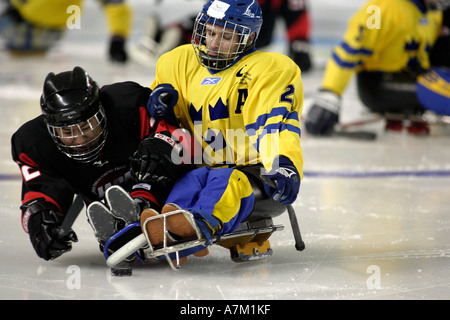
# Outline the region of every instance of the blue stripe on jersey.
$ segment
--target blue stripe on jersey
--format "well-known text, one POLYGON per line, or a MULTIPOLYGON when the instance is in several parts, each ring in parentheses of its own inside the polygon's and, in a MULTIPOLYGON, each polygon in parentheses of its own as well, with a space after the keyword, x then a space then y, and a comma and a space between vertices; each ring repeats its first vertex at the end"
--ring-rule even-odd
POLYGON ((267 122, 268 119, 282 115, 284 119, 289 117, 289 112, 286 107, 275 107, 277 108, 273 108, 269 114, 266 113, 259 116, 253 124, 250 124, 246 125, 246 130, 252 132, 257 130, 261 127, 264 127, 267 122))
POLYGON ((352 62, 347 62, 343 60, 334 52, 332 54, 333 61, 334 60, 340 67, 345 68, 352 69, 362 64, 361 60, 356 63, 352 62))
POLYGON ((260 152, 259 148, 260 144, 260 142, 264 137, 267 134, 278 134, 285 130, 286 130, 297 133, 300 137, 301 135, 301 130, 299 127, 292 125, 284 123, 280 128, 279 124, 273 124, 266 126, 259 136, 258 137, 256 143, 254 144, 253 145, 258 152, 260 152))
POLYGON ((268 114, 260 115, 257 119, 255 123, 246 126, 247 133, 249 137, 254 136, 259 128, 263 127, 263 129, 258 136, 256 143, 252 145, 259 151, 259 143, 263 137, 267 134, 280 133, 285 130, 287 130, 296 133, 301 137, 301 131, 299 127, 291 124, 286 123, 287 120, 294 120, 299 121, 298 113, 297 111, 290 113, 289 112, 286 107, 279 107, 274 109, 268 114), (283 120, 279 122, 266 125, 268 119, 275 117, 283 114, 283 120))
POLYGON ((351 47, 348 43, 344 42, 343 41, 340 45, 347 53, 353 55, 357 55, 362 54, 360 55, 365 55, 369 56, 373 54, 373 51, 365 48, 358 49, 351 47))

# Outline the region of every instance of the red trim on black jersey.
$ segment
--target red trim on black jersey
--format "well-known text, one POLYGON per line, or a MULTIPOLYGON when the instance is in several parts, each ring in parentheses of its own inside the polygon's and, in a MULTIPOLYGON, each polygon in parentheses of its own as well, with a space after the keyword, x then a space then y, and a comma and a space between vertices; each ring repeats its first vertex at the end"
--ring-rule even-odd
POLYGON ((23 153, 22 152, 19 156, 19 160, 25 164, 30 165, 28 166, 38 167, 38 166, 27 154, 23 153))
POLYGON ((150 120, 147 111, 145 107, 140 107, 139 110, 140 120, 141 126, 141 130, 140 134, 141 140, 150 134, 150 120))
POLYGON ((32 200, 39 198, 43 198, 46 199, 44 200, 53 204, 58 208, 61 213, 63 213, 62 209, 61 208, 57 202, 47 195, 41 192, 29 191, 24 196, 23 201, 22 199, 22 204, 24 204, 32 200))

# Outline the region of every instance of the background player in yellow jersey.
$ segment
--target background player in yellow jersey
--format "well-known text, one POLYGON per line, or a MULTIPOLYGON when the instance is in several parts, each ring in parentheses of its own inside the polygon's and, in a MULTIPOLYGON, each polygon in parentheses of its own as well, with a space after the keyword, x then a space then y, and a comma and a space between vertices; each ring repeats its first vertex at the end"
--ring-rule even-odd
MULTIPOLYGON (((69 9, 72 8, 78 8, 82 9, 83 0, 8 0, 8 7, 4 13, 0 16, 0 36, 6 40, 6 49, 17 54, 44 53, 50 49, 57 41, 61 39, 65 31, 68 30, 67 21, 74 18, 72 15, 78 14, 77 9, 69 9)), ((125 0, 97 0, 102 4, 107 20, 108 27, 110 35, 109 54, 112 61, 125 62, 127 59, 127 54, 125 48, 125 43, 131 27, 131 10, 125 0)))
POLYGON ((429 53, 438 36, 442 21, 442 11, 433 7, 443 1, 431 0, 373 0, 366 3, 351 19, 347 30, 341 43, 335 47, 328 62, 322 84, 306 117, 305 125, 308 132, 315 135, 327 135, 339 120, 339 113, 341 105, 341 96, 355 72, 359 96, 364 105, 373 112, 387 115, 386 129, 402 130, 404 117, 409 118, 408 132, 415 134, 427 134, 429 130, 428 125, 421 118, 424 108, 417 98, 415 87, 418 75, 430 68, 429 53))
MULTIPOLYGON (((163 214, 181 208, 193 214, 195 218, 195 226, 182 217, 175 221, 171 216, 167 218, 167 227, 175 239, 193 236, 197 227, 208 239, 213 235, 231 232, 259 206, 265 208, 267 215, 284 212, 285 206, 294 202, 299 191, 303 164, 299 120, 302 112, 303 90, 299 67, 289 57, 276 53, 261 52, 255 49, 255 41, 262 25, 261 10, 256 0, 209 0, 197 17, 193 32, 192 44, 183 45, 161 56, 156 67, 156 77, 150 88, 166 83, 173 85, 177 103, 173 109, 167 108, 164 102, 150 97, 148 107, 152 116, 159 118, 166 116, 173 110, 182 127, 188 130, 202 147, 202 157, 198 163, 200 167, 188 173, 179 180, 170 194, 162 210, 163 214)), ((147 223, 148 234, 155 236, 151 243, 162 243, 161 223, 147 223)))

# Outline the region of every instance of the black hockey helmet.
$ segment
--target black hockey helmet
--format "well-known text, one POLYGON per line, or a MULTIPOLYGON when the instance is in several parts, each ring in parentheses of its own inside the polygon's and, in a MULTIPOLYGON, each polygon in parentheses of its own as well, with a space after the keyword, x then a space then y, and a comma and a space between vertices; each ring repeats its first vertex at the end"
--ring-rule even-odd
POLYGON ((63 126, 70 125, 87 119, 96 113, 99 108, 99 89, 97 85, 87 73, 82 68, 77 66, 72 71, 68 71, 57 74, 53 73, 48 74, 44 82, 43 93, 41 97, 41 109, 46 118, 48 123, 52 125, 63 126))
POLYGON ((106 136, 106 120, 104 110, 99 101, 99 90, 98 86, 86 72, 82 68, 77 66, 71 71, 62 72, 58 74, 53 73, 49 73, 45 79, 43 89, 40 101, 42 112, 46 119, 48 130, 58 146, 59 150, 71 158, 83 162, 89 162, 95 160, 99 154, 105 142, 106 136))

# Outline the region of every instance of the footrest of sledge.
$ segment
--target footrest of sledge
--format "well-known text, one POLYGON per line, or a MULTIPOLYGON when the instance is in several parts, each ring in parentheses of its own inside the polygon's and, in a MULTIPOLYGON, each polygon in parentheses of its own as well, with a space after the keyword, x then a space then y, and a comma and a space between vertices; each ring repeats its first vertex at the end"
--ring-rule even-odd
POLYGON ((216 242, 221 246, 230 250, 231 259, 236 262, 243 262, 253 260, 261 259, 266 257, 272 255, 272 250, 270 247, 269 238, 273 232, 284 229, 284 226, 280 225, 273 225, 271 219, 265 219, 253 222, 246 222, 240 225, 240 227, 232 233, 223 236, 216 242))
POLYGON ((248 261, 261 259, 272 255, 272 249, 270 248, 270 244, 269 239, 261 243, 255 242, 246 243, 248 244, 242 246, 239 244, 229 248, 230 254, 231 259, 235 262, 244 262, 248 261))

